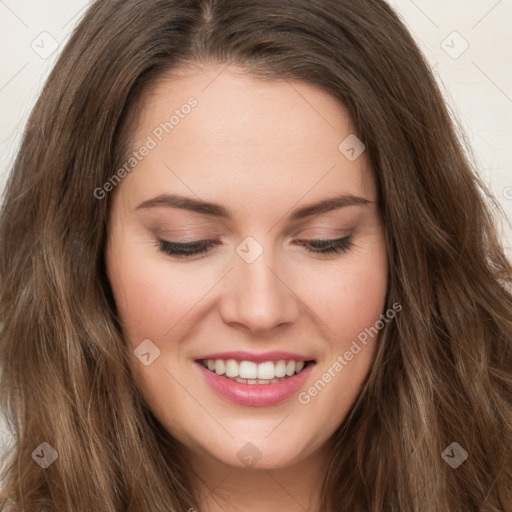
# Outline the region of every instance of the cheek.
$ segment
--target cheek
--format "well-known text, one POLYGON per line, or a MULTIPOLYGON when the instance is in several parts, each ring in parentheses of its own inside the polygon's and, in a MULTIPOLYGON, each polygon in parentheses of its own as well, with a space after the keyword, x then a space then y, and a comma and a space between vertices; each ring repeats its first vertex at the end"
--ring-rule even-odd
POLYGON ((340 291, 338 299, 339 308, 335 320, 335 330, 346 337, 354 338, 365 328, 373 324, 376 320, 383 312, 387 287, 386 271, 384 268, 374 267, 366 270, 366 272, 359 272, 351 274, 345 277, 345 287, 340 291))
POLYGON ((304 388, 298 395, 298 401, 308 413, 310 420, 321 417, 325 418, 324 427, 327 432, 332 432, 340 425, 361 390, 362 384, 370 369, 377 345, 380 329, 380 318, 384 312, 388 281, 387 277, 388 263, 386 251, 383 244, 365 258, 361 253, 357 255, 357 262, 347 258, 344 262, 343 269, 337 268, 328 276, 323 276, 323 287, 310 287, 317 292, 308 296, 311 306, 329 329, 327 338, 328 344, 322 354, 321 361, 309 386, 304 388))
POLYGON ((310 309, 321 319, 324 326, 326 335, 337 348, 341 348, 354 339, 365 329, 373 325, 384 312, 388 281, 388 262, 384 244, 374 245, 372 251, 354 253, 333 266, 326 266, 315 274, 310 272, 307 280, 302 284, 300 295, 305 298, 310 309))
POLYGON ((191 283, 190 277, 182 272, 170 272, 170 268, 164 264, 148 260, 144 261, 134 255, 127 254, 122 260, 110 279, 114 293, 119 315, 127 340, 136 346, 142 339, 154 337, 159 340, 182 319, 197 301, 201 294, 191 283))

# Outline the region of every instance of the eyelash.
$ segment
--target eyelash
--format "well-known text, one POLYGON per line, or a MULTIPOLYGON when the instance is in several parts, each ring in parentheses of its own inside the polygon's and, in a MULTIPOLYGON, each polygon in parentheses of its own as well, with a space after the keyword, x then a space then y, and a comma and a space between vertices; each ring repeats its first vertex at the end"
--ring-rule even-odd
MULTIPOLYGON (((204 256, 211 248, 219 244, 209 240, 202 240, 186 244, 177 243, 158 238, 156 244, 160 251, 173 257, 185 259, 193 256, 202 254, 204 256)), ((299 240, 299 245, 304 246, 309 253, 324 255, 336 254, 348 252, 352 246, 352 234, 342 238, 325 240, 299 240)))

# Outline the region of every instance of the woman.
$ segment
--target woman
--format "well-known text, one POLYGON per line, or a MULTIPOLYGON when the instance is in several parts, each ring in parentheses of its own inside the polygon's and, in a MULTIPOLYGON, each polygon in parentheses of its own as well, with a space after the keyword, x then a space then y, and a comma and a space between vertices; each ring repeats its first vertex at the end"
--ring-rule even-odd
POLYGON ((16 442, 5 458, 3 504, 17 510, 171 511, 185 510, 438 511, 512 511, 512 325, 511 270, 496 234, 490 196, 471 168, 428 65, 401 21, 384 1, 106 0, 92 4, 62 53, 31 116, 7 188, 0 220, 1 397, 16 442))

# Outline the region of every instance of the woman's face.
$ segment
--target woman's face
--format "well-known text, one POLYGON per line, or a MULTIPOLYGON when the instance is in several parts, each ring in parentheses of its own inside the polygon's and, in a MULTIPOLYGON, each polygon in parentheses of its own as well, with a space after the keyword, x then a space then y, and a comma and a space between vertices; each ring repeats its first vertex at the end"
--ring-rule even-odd
POLYGON ((132 363, 132 370, 147 404, 158 419, 191 455, 206 457, 235 467, 284 468, 320 452, 351 407, 371 366, 378 336, 367 336, 384 312, 387 283, 387 250, 377 206, 377 189, 365 154, 352 136, 355 131, 347 112, 326 93, 302 82, 263 81, 232 73, 239 68, 191 68, 177 78, 161 80, 145 99, 142 113, 134 132, 133 151, 122 180, 113 191, 106 258, 107 269, 132 363), (195 249, 171 245, 209 240, 204 253, 181 257, 172 253, 173 248, 191 252, 195 249), (338 240, 327 253, 312 252, 330 247, 324 240, 338 240))

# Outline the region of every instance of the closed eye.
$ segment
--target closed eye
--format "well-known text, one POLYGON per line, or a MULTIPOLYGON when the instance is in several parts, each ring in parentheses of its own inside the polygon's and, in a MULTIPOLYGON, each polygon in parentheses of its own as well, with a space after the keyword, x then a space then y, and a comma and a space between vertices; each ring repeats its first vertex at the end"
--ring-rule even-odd
MULTIPOLYGON (((156 244, 160 251, 173 257, 178 258, 189 258, 193 256, 205 255, 214 247, 221 244, 212 240, 201 240, 185 244, 169 241, 158 237, 156 244)), ((296 240, 297 244, 304 247, 306 251, 315 254, 326 255, 343 253, 349 251, 352 246, 352 234, 344 237, 336 239, 318 240, 296 240)))

